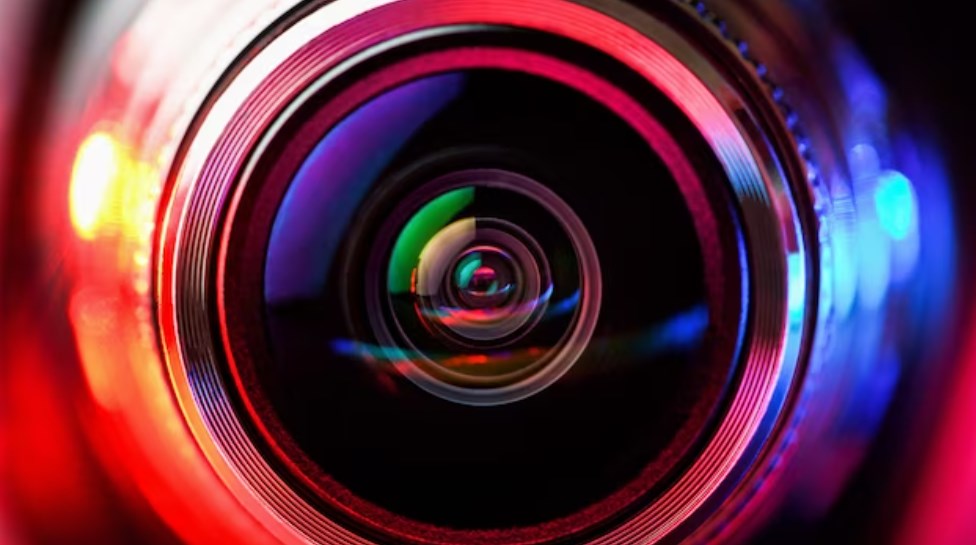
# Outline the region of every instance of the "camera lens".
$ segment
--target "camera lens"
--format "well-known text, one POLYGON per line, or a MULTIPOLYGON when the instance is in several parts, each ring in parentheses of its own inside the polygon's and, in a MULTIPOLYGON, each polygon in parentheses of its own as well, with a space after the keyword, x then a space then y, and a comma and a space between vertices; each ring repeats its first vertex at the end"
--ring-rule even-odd
MULTIPOLYGON (((955 462, 918 473, 916 496, 878 504, 908 514, 893 530, 863 526, 851 504, 890 489, 885 477, 913 458, 929 413, 949 416, 927 458, 965 458, 958 447, 972 415, 955 383, 942 411, 921 410, 946 379, 960 377, 968 258, 957 254, 966 235, 953 211, 961 194, 926 112, 911 110, 922 84, 886 86, 857 52, 878 34, 844 35, 851 26, 831 0, 147 0, 126 2, 0 0, 33 21, 0 16, 2 30, 33 30, 26 94, 8 76, 0 96, 17 104, 10 172, 26 181, 5 190, 9 212, 2 325, 0 420, 12 440, 0 442, 0 474, 9 474, 11 541, 38 539, 59 543, 175 542, 304 545, 617 545, 830 542, 834 534, 930 543, 958 520, 953 483, 969 468, 955 462)), ((890 68, 900 53, 889 47, 876 59, 890 68)))
MULTIPOLYGON (((240 255, 264 255, 260 298, 237 289, 235 312, 255 316, 251 331, 266 331, 265 359, 254 357, 236 362, 254 372, 247 395, 257 399, 274 421, 271 434, 324 497, 377 517, 394 516, 415 524, 469 531, 493 531, 550 524, 578 532, 626 506, 635 506, 692 455, 721 404, 735 368, 734 343, 741 318, 733 303, 741 295, 734 289, 709 287, 708 267, 741 267, 736 255, 714 250, 719 232, 702 233, 672 171, 634 127, 601 102, 568 85, 520 71, 484 68, 434 74, 397 85, 363 101, 320 137, 284 184, 264 247, 248 236, 240 255), (584 514, 599 507, 605 515, 584 514)), ((662 113, 692 150, 701 145, 677 114, 662 104, 662 113)), ((725 244, 734 248, 737 230, 727 203, 720 204, 728 226, 725 244)), ((281 154, 293 153, 296 138, 283 139, 281 154)), ((260 229, 245 213, 247 230, 260 229)))
POLYGON ((792 376, 805 318, 803 244, 776 157, 746 109, 733 118, 715 96, 735 102, 735 86, 713 96, 704 84, 726 85, 723 72, 695 75, 660 49, 611 20, 576 3, 541 0, 564 24, 557 33, 540 11, 517 9, 524 25, 466 24, 468 13, 450 1, 428 15, 447 18, 429 28, 376 22, 387 10, 367 11, 356 24, 303 34, 306 20, 282 35, 309 49, 282 62, 270 46, 232 79, 189 145, 179 183, 193 189, 173 192, 161 258, 160 296, 166 344, 178 353, 177 383, 186 383, 208 431, 249 486, 298 530, 326 543, 337 535, 410 543, 547 543, 622 535, 670 531, 736 475, 772 431, 792 376), (601 42, 583 20, 615 28, 634 43, 601 42), (254 82, 250 94, 235 87, 254 82))

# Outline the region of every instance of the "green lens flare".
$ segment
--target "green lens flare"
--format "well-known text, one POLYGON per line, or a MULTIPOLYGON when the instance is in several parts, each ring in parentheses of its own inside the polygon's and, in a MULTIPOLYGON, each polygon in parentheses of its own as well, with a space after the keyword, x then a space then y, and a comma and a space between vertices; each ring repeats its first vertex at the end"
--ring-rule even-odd
POLYGON ((424 248, 430 240, 467 206, 474 202, 475 190, 472 186, 450 191, 434 199, 417 212, 408 222, 398 237, 393 249, 389 268, 388 287, 391 293, 397 294, 411 292, 411 282, 413 271, 417 266, 424 248))
MULTIPOLYGON (((474 278, 475 274, 482 265, 481 255, 478 252, 467 256, 462 260, 457 269, 456 281, 458 286, 462 289, 468 289, 471 285, 471 283, 474 278)), ((497 288, 497 284, 493 287, 497 288)))

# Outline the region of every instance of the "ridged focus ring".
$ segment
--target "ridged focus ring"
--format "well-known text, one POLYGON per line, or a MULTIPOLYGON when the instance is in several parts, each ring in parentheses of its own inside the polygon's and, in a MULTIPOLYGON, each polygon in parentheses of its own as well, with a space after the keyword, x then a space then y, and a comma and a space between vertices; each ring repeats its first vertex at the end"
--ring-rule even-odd
MULTIPOLYGON (((756 456, 780 430, 784 411, 801 378, 799 365, 817 300, 809 221, 800 214, 795 193, 808 191, 810 164, 797 149, 797 133, 788 111, 776 111, 779 93, 764 87, 762 69, 755 70, 753 80, 734 78, 677 29, 699 15, 674 3, 648 12, 618 1, 514 0, 337 0, 309 10, 287 27, 276 29, 266 44, 241 56, 218 96, 198 116, 198 130, 183 146, 183 158, 175 172, 159 240, 157 290, 161 340, 179 399, 194 434, 212 464, 249 510, 273 512, 279 534, 322 543, 373 543, 344 522, 357 517, 352 511, 331 517, 284 479, 256 445, 231 391, 243 385, 228 382, 221 368, 232 343, 214 316, 226 294, 212 280, 226 251, 221 238, 224 218, 232 215, 249 177, 250 158, 262 154, 266 136, 281 128, 299 103, 356 67, 374 51, 393 47, 410 36, 437 35, 439 29, 470 26, 513 27, 581 43, 621 62, 668 98, 698 130, 721 164, 743 226, 742 256, 750 270, 741 287, 748 310, 747 325, 740 340, 742 356, 734 394, 699 456, 660 494, 639 511, 598 536, 584 536, 592 542, 619 545, 678 540, 714 513, 731 491, 751 473, 756 456), (756 91, 769 94, 764 104, 755 103, 756 91), (224 339, 214 337, 215 328, 222 331, 224 339)), ((431 535, 410 527, 398 529, 404 541, 415 543, 462 543, 471 536, 447 531, 431 535)), ((517 531, 483 538, 485 543, 546 543, 548 535, 517 531)))

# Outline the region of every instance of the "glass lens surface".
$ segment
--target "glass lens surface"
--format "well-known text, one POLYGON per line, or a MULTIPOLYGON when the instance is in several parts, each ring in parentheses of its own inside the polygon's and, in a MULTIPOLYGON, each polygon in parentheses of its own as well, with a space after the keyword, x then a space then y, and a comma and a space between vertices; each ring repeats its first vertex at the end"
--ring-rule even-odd
POLYGON ((673 177, 645 140, 607 108, 571 88, 520 72, 482 69, 433 75, 395 88, 363 104, 321 139, 294 177, 275 218, 265 260, 263 312, 271 358, 259 367, 260 384, 283 428, 317 473, 380 508, 421 522, 461 529, 508 528, 542 523, 570 515, 628 489, 636 479, 659 479, 692 446, 718 405, 734 363, 711 358, 709 330, 717 325, 707 299, 702 250, 691 214, 673 177), (572 359, 550 384, 527 395, 506 395, 565 363, 572 359))

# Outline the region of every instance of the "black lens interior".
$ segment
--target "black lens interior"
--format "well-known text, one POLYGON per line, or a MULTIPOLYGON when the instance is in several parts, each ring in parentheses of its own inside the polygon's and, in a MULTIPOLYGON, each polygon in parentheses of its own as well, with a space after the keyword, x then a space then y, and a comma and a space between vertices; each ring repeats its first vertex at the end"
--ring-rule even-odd
MULTIPOLYGON (((365 103, 322 137, 294 176, 276 214, 264 256, 262 307, 267 355, 251 352, 255 381, 247 386, 263 397, 287 444, 302 455, 301 470, 324 484, 340 484, 339 501, 349 493, 397 516, 454 529, 505 529, 555 521, 622 493, 627 502, 654 489, 694 447, 720 403, 735 362, 731 352, 714 350, 715 333, 737 329, 711 307, 705 283, 702 249, 689 208, 667 168, 635 130, 605 107, 572 88, 527 73, 480 69, 434 75, 401 86, 365 103), (392 252, 381 245, 384 220, 404 213, 401 207, 434 178, 465 169, 502 169, 532 178, 559 196, 579 216, 595 246, 603 278, 602 302, 595 334, 572 369, 552 386, 525 400, 494 406, 470 406, 433 396, 401 376, 383 341, 375 333, 368 306, 370 255, 392 252)), ((495 193, 476 206, 511 215, 524 231, 546 241, 553 222, 495 193)), ((552 270, 574 271, 573 255, 552 255, 552 270)), ((555 276, 556 290, 566 283, 555 276)))

